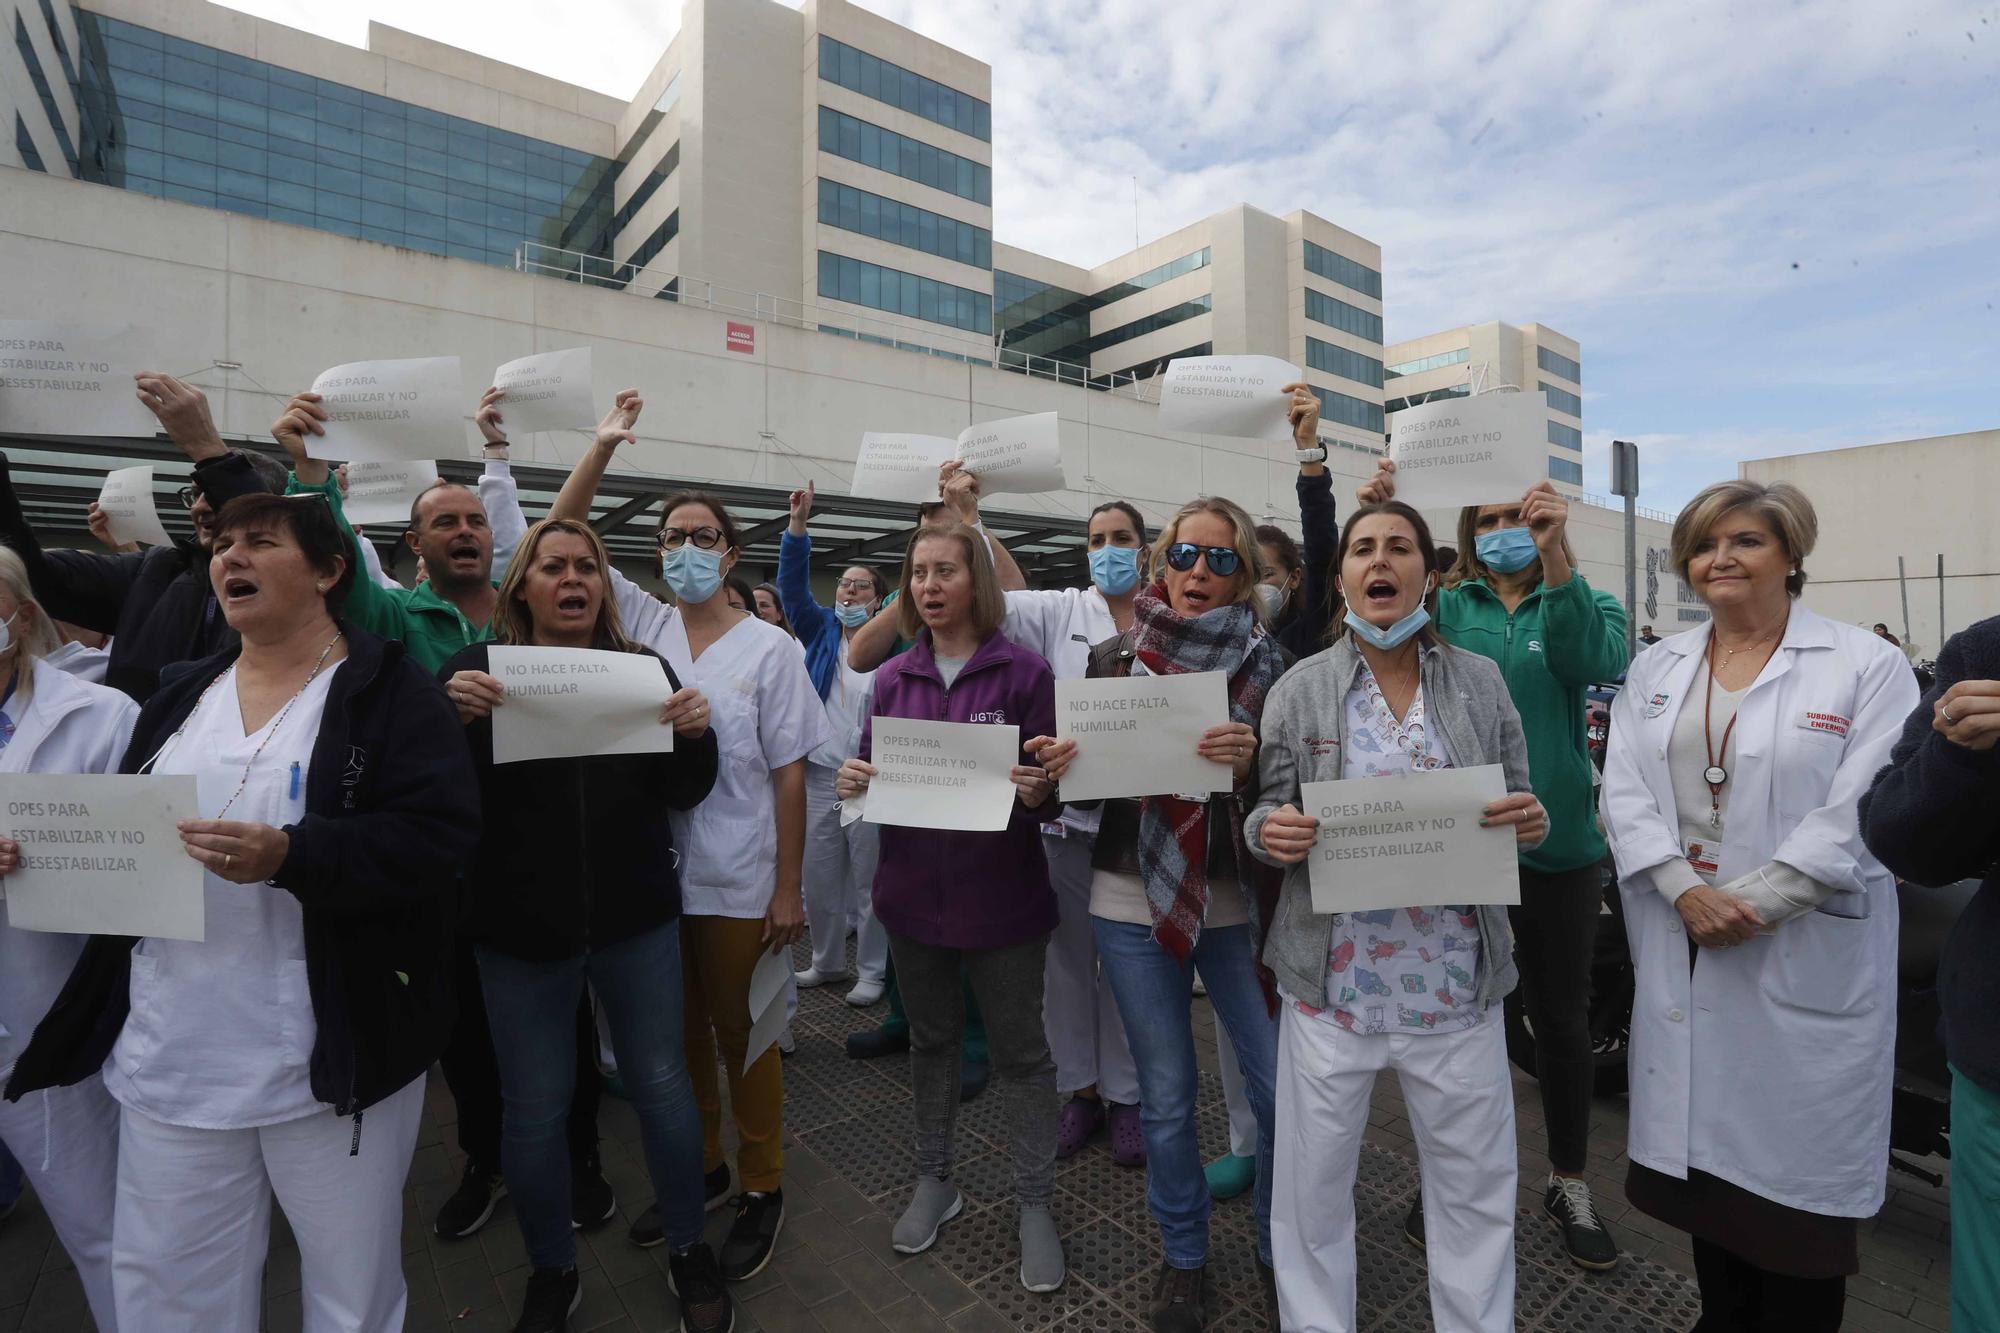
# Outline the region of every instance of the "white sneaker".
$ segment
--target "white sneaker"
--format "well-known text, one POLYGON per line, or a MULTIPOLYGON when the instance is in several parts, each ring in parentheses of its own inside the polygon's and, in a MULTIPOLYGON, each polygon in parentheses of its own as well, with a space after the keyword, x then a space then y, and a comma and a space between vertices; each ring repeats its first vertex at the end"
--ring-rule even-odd
POLYGON ((798 987, 802 989, 814 988, 830 982, 845 980, 850 974, 843 972, 834 973, 822 972, 815 968, 810 967, 795 973, 795 980, 798 987))
POLYGON ((885 982, 861 980, 844 997, 847 1004, 859 1008, 871 1006, 882 998, 885 988, 885 982))
POLYGON ((788 1056, 794 1054, 796 1050, 796 1044, 792 1029, 788 1026, 782 1031, 777 1039, 776 1045, 782 1056, 788 1056))

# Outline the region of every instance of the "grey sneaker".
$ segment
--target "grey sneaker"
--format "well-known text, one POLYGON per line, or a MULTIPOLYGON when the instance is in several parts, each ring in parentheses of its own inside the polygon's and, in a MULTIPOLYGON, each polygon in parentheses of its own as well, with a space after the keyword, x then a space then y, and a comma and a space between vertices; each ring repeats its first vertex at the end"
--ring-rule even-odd
POLYGON ((924 1177, 919 1179, 911 1202, 892 1230, 892 1248, 907 1255, 921 1253, 935 1244, 939 1231, 944 1224, 959 1215, 963 1208, 963 1197, 956 1186, 947 1181, 924 1177))
POLYGON ((1029 1292, 1042 1293, 1055 1291, 1062 1286, 1066 1276, 1065 1257, 1049 1207, 1022 1205, 1019 1216, 1019 1235, 1021 1251, 1020 1275, 1022 1284, 1029 1292))

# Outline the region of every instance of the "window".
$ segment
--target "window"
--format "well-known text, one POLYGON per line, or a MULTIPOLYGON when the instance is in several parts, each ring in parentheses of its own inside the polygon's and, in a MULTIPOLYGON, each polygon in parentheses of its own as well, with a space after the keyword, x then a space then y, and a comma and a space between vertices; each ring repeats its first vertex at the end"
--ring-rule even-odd
POLYGON ((1538 366, 1541 370, 1558 375, 1577 384, 1581 383, 1580 366, 1578 362, 1555 352, 1544 346, 1538 346, 1537 351, 1538 366))
POLYGON ((988 206, 991 202, 991 178, 990 167, 823 106, 819 110, 819 149, 988 206))
POLYGON ((677 236, 680 227, 677 209, 619 266, 619 285, 627 284, 677 236))
POLYGON ((1383 333, 1382 317, 1307 287, 1305 291, 1306 313, 1308 319, 1377 344, 1382 343, 1383 333))
POLYGON ((818 292, 821 297, 866 306, 982 334, 992 333, 992 297, 987 294, 820 250, 818 257, 818 292))
POLYGON ((818 219, 821 223, 870 236, 978 268, 991 269, 991 236, 988 230, 821 177, 819 184, 818 219))
POLYGON ((1552 457, 1548 462, 1548 474, 1551 479, 1576 485, 1580 487, 1583 482, 1583 470, 1580 462, 1552 457))
POLYGON ((1306 240, 1304 244, 1304 266, 1311 272, 1379 300, 1382 296, 1381 275, 1362 264, 1306 240))
POLYGON ((1580 396, 1543 381, 1540 386, 1553 410, 1581 418, 1583 405, 1580 396))
POLYGON ((1384 407, 1371 402, 1312 385, 1311 390, 1320 400, 1322 405, 1322 417, 1325 421, 1342 424, 1379 434, 1384 430, 1384 407))
POLYGON ((16 117, 16 147, 24 165, 33 171, 46 172, 46 167, 24 121, 17 112, 16 117))
POLYGON ((1158 285, 1171 279, 1206 267, 1210 261, 1210 248, 1203 248, 1116 284, 1097 294, 1099 301, 1106 304, 1158 285))
POLYGON ((991 141, 990 106, 984 101, 893 64, 823 34, 820 38, 819 74, 822 79, 981 140, 991 141))
POLYGON ((1309 367, 1377 388, 1383 385, 1383 367, 1380 361, 1339 346, 1309 336, 1306 340, 1306 360, 1309 367))
POLYGON ((1418 394, 1410 395, 1388 401, 1382 406, 1385 413, 1392 414, 1407 407, 1440 401, 1450 398, 1468 396, 1470 392, 1469 385, 1454 385, 1418 394))
POLYGON ((18 51, 39 97, 71 175, 78 175, 79 159, 63 119, 60 106, 44 73, 22 15, 17 10, 15 14, 16 42, 18 51))
POLYGON ((1093 336, 1084 344, 1085 354, 1088 355, 1159 330, 1210 311, 1212 307, 1212 295, 1205 293, 1200 296, 1093 336))
POLYGON ((1547 423, 1547 437, 1549 443, 1568 449, 1580 452, 1583 446, 1581 430, 1552 420, 1547 423))
POLYGON ((51 0, 39 0, 39 6, 51 40, 64 71, 66 83, 74 89, 78 83, 76 69, 69 52, 51 0))
POLYGON ((1416 374, 1453 365, 1466 363, 1469 359, 1469 347, 1454 350, 1385 367, 1385 376, 1391 378, 1416 374))
POLYGON ((611 228, 614 234, 621 232, 630 221, 645 205, 672 174, 677 167, 679 158, 679 142, 669 148, 658 168, 651 172, 613 217, 611 228))

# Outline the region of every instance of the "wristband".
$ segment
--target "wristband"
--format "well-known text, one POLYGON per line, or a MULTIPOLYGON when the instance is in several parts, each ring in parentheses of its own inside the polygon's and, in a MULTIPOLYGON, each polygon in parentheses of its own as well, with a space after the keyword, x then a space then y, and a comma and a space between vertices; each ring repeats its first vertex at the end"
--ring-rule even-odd
POLYGON ((1316 447, 1298 449, 1295 455, 1296 461, 1302 465, 1310 463, 1324 463, 1328 456, 1325 446, 1314 446, 1316 447))

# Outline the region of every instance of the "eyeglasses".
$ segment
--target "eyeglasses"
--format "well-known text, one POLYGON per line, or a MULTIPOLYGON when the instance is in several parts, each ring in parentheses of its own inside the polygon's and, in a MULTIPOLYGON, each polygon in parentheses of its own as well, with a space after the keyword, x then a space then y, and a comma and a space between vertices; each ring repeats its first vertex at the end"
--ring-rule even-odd
POLYGON ((1175 543, 1167 547, 1165 554, 1168 565, 1176 571, 1186 572, 1193 568, 1198 558, 1206 557, 1208 571, 1217 577, 1226 578, 1237 573, 1241 562, 1238 552, 1231 547, 1209 546, 1205 547, 1190 543, 1175 543))
POLYGON ((836 581, 836 589, 844 591, 862 593, 872 593, 875 586, 873 580, 843 578, 836 581))
POLYGON ((200 487, 191 484, 180 487, 175 493, 183 508, 191 509, 194 503, 201 497, 203 493, 200 487))
POLYGON ((671 527, 663 528, 658 535, 659 545, 666 550, 676 550, 689 543, 702 550, 711 550, 722 544, 725 534, 714 526, 703 526, 692 529, 684 529, 671 527))

